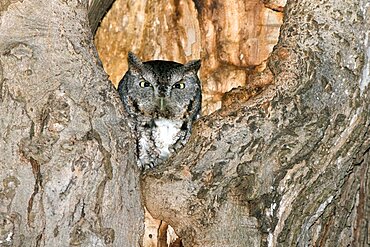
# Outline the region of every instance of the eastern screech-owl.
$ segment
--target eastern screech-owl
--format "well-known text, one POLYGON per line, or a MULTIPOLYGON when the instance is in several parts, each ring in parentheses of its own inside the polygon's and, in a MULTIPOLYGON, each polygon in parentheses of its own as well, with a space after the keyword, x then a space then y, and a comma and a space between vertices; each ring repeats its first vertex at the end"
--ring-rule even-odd
POLYGON ((197 74, 201 64, 200 60, 196 60, 183 64, 171 61, 155 60, 143 62, 133 54, 129 52, 128 57, 129 68, 119 84, 118 89, 121 99, 130 117, 129 124, 136 136, 139 167, 148 168, 156 166, 185 144, 190 136, 193 122, 199 117, 201 106, 201 84, 197 74))

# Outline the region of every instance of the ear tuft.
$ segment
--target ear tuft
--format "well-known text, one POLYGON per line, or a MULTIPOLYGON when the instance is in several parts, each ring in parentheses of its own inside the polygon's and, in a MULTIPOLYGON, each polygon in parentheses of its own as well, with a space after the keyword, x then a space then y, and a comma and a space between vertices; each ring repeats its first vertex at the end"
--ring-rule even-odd
POLYGON ((186 71, 197 73, 200 68, 201 64, 201 60, 194 60, 190 61, 184 65, 186 71))
POLYGON ((133 53, 132 52, 128 52, 128 66, 130 71, 134 73, 138 73, 140 72, 143 65, 142 61, 133 53))

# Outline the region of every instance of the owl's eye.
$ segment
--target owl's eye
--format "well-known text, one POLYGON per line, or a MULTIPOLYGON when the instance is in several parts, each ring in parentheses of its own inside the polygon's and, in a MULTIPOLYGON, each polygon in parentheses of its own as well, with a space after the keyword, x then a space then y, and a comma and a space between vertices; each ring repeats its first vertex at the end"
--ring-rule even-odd
POLYGON ((174 83, 173 88, 180 89, 184 89, 185 87, 185 83, 181 82, 179 82, 175 84, 174 83))
POLYGON ((145 87, 149 87, 152 85, 150 83, 144 80, 142 80, 141 82, 140 80, 140 85, 139 83, 140 87, 144 88, 145 87))

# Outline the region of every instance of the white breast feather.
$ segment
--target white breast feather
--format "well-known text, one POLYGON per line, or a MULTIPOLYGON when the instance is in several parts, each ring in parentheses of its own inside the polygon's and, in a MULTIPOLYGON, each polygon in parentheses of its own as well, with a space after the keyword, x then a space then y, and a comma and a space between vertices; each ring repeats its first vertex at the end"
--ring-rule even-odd
POLYGON ((170 154, 169 147, 175 143, 177 139, 176 136, 179 132, 182 124, 182 121, 176 121, 165 119, 159 119, 155 120, 156 127, 154 131, 154 138, 156 147, 159 149, 160 153, 160 158, 167 158, 170 154))

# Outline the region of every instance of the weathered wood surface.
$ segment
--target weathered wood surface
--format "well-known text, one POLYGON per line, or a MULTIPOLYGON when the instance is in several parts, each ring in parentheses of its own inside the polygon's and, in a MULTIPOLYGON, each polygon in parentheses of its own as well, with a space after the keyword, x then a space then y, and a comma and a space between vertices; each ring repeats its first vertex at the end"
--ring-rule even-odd
MULTIPOLYGON (((247 102, 242 89, 229 93, 221 110, 199 120, 188 145, 164 165, 144 175, 141 185, 146 206, 153 216, 169 223, 182 238, 185 246, 365 246, 369 245, 369 199, 370 101, 369 97, 370 45, 369 41, 370 11, 367 1, 300 0, 288 1, 279 42, 268 62, 268 70, 251 78, 250 83, 257 81, 270 85, 259 95, 247 102)), ((109 84, 94 53, 87 12, 88 6, 78 1, 1 1, 0 18, 0 209, 0 242, 6 246, 67 246, 139 246, 143 217, 139 192, 138 172, 135 168, 134 147, 124 120, 125 116, 114 89, 109 84)), ((275 1, 263 1, 270 5, 275 1)))
POLYGON ((143 212, 138 184, 139 171, 135 169, 134 147, 130 141, 129 134, 120 100, 102 68, 92 43, 92 36, 87 16, 88 4, 77 1, 36 0, 38 1, 8 1, 0 10, 0 193, 0 246, 138 246, 143 228, 143 212))
POLYGON ((145 204, 154 217, 163 219, 175 228, 187 246, 369 246, 369 187, 370 110, 369 87, 370 47, 369 38, 370 13, 367 1, 323 1, 302 0, 288 1, 285 11, 285 18, 279 42, 267 64, 273 75, 273 84, 259 96, 244 103, 225 105, 221 110, 201 119, 196 125, 193 136, 187 146, 164 165, 146 174, 143 181, 145 204))

